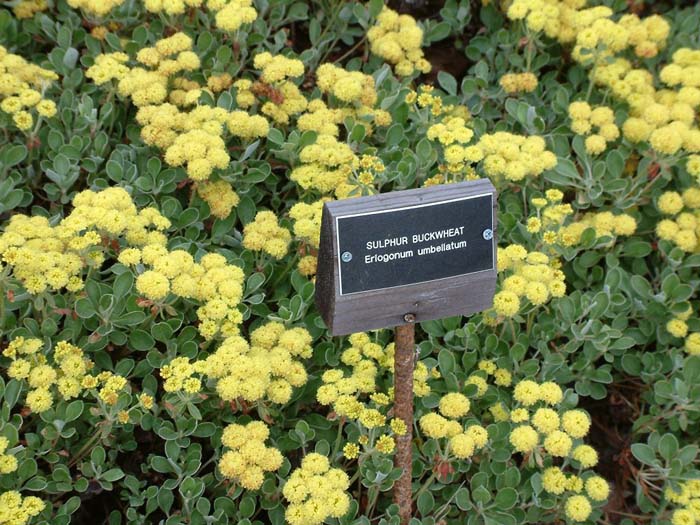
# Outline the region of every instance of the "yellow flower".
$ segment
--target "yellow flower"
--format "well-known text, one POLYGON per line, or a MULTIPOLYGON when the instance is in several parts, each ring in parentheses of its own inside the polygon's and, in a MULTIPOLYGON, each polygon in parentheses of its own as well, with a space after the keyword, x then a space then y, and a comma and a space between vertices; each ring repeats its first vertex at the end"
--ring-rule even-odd
POLYGON ((570 452, 572 445, 572 440, 566 433, 558 430, 554 430, 545 437, 544 444, 545 449, 553 456, 558 457, 566 457, 570 452))
POLYGON ((594 476, 585 481, 585 489, 588 496, 595 501, 603 501, 607 499, 609 494, 609 486, 606 480, 598 476, 594 476))
POLYGON ((539 444, 539 437, 536 431, 530 425, 521 425, 512 430, 509 439, 511 444, 517 452, 527 453, 533 450, 539 444))
POLYGON ((587 445, 580 445, 575 447, 572 454, 572 458, 580 463, 583 468, 590 468, 594 466, 598 463, 598 455, 596 451, 591 446, 587 445))
POLYGON ((26 111, 18 111, 13 114, 13 121, 17 127, 21 130, 25 131, 31 128, 33 124, 33 119, 30 113, 26 111))
POLYGON ((393 452, 395 447, 395 441, 391 436, 387 435, 380 436, 375 445, 375 448, 380 452, 385 454, 389 454, 393 452))
POLYGON ((547 434, 559 429, 559 416, 554 410, 546 408, 539 408, 534 414, 531 419, 532 423, 537 430, 542 433, 547 434))
POLYGON ((565 505, 565 511, 568 518, 574 521, 582 522, 586 520, 590 515, 592 511, 591 505, 587 498, 579 495, 575 495, 568 498, 565 505))
POLYGON ((471 437, 465 433, 460 433, 450 438, 449 444, 451 452, 458 458, 463 459, 467 459, 471 457, 475 450, 475 444, 471 437))
POLYGON ((516 401, 526 406, 531 406, 540 400, 540 386, 532 380, 522 380, 515 386, 513 394, 516 401))
POLYGON ((688 332, 688 326, 683 320, 679 319, 673 319, 667 322, 666 327, 667 331, 674 337, 678 338, 682 338, 686 336, 688 332))
POLYGON ((570 410, 565 412, 562 418, 562 427, 564 431, 574 438, 583 438, 588 432, 591 424, 588 417, 584 411, 578 409, 576 410, 570 410))
POLYGON ((494 295, 494 309, 497 314, 509 317, 513 316, 520 310, 520 302, 518 296, 512 292, 508 291, 500 291, 494 295))
POLYGON ((469 411, 470 405, 469 399, 462 394, 454 392, 456 393, 448 393, 441 398, 439 405, 440 412, 443 416, 454 419, 462 417, 469 411))
POLYGON ((156 271, 148 270, 137 277, 136 284, 137 291, 146 297, 153 300, 161 300, 166 297, 170 290, 170 284, 166 276, 156 271))
POLYGON ((352 443, 347 443, 343 449, 343 454, 346 459, 356 459, 359 455, 360 449, 358 444, 352 443))

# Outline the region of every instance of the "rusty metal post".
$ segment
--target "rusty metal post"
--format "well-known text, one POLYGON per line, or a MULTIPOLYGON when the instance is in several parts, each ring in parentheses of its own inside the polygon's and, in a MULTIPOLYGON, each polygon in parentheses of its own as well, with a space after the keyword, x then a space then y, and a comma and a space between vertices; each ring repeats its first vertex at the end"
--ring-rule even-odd
POLYGON ((394 484, 394 501, 399 507, 400 525, 408 525, 412 515, 412 441, 413 419, 413 381, 415 342, 415 316, 408 314, 403 317, 408 324, 397 326, 395 332, 394 381, 394 416, 404 421, 407 430, 405 435, 396 437, 396 452, 394 462, 396 467, 404 470, 401 476, 394 484))

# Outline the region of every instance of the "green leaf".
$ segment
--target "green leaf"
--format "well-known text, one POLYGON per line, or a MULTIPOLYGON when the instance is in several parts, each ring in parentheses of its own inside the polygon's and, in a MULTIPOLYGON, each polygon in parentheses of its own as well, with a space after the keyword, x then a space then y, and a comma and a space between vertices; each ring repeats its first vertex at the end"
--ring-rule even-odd
POLYGON ((371 17, 377 17, 381 12, 384 6, 384 0, 370 0, 368 5, 369 9, 369 13, 371 17))
POLYGON ((469 491, 464 487, 460 487, 456 492, 454 496, 454 500, 459 509, 465 511, 469 510, 473 507, 469 495, 469 491))
POLYGON ((100 477, 100 479, 112 482, 116 481, 124 477, 124 472, 119 468, 112 468, 103 473, 100 477))
POLYGON ((27 157, 28 151, 25 145, 15 145, 7 147, 3 150, 2 163, 6 169, 16 165, 20 163, 27 157))
POLYGON ((457 95, 457 82, 455 78, 449 73, 444 71, 439 71, 437 77, 439 83, 442 88, 450 95, 457 95))
POLYGON ((430 515, 435 505, 435 501, 433 496, 430 491, 424 491, 418 498, 417 503, 417 507, 421 515, 425 517, 430 515))
POLYGON ((72 69, 76 66, 79 56, 77 49, 71 47, 66 50, 63 59, 63 63, 67 68, 72 69))
POLYGON ((129 343, 132 348, 136 350, 143 351, 149 350, 154 347, 155 341, 153 337, 148 333, 140 329, 138 329, 131 332, 129 336, 129 343))
POLYGON ((104 464, 106 458, 106 454, 104 448, 99 445, 92 450, 91 455, 91 462, 98 466, 104 464))
POLYGON ((455 369, 456 361, 454 355, 450 350, 446 349, 441 349, 438 355, 438 362, 440 370, 440 373, 444 376, 456 370, 455 369))
POLYGON ((255 502, 255 498, 249 496, 245 496, 241 501, 239 505, 239 515, 244 518, 248 518, 253 516, 256 507, 255 502))
POLYGON ((437 42, 446 38, 450 35, 451 29, 448 23, 443 21, 437 24, 431 26, 426 32, 423 40, 427 43, 437 42))
POLYGON ((65 417, 66 421, 69 422, 75 420, 79 418, 83 411, 84 405, 83 407, 83 402, 79 400, 71 401, 66 408, 65 417))
POLYGON ((513 488, 508 487, 503 489, 499 490, 496 496, 495 501, 496 506, 501 510, 507 510, 513 507, 516 503, 518 499, 518 495, 517 491, 513 488))
POLYGON ((677 453, 679 448, 679 444, 677 438, 672 434, 669 433, 662 436, 659 441, 658 448, 659 452, 662 457, 668 461, 675 457, 677 453))
POLYGON ((658 465, 658 460, 655 453, 653 448, 647 444, 641 443, 635 443, 631 445, 631 451, 635 458, 644 464, 651 465, 658 465))
POLYGON ((84 319, 89 319, 95 315, 95 308, 90 301, 90 299, 83 297, 82 299, 78 299, 75 303, 75 311, 78 315, 84 319))
POLYGON ((154 324, 151 328, 151 334, 154 339, 158 341, 164 342, 168 342, 171 338, 173 334, 173 329, 168 323, 164 322, 154 324))
POLYGON ((133 274, 129 271, 125 271, 115 279, 113 287, 113 293, 115 297, 122 298, 126 296, 131 290, 134 282, 133 274))
POLYGON ((157 500, 160 508, 167 514, 170 510, 172 506, 174 499, 174 495, 172 490, 161 487, 158 493, 157 500))
POLYGON ((14 379, 10 379, 7 384, 4 391, 4 398, 10 409, 14 407, 18 400, 20 395, 22 385, 20 381, 14 379))

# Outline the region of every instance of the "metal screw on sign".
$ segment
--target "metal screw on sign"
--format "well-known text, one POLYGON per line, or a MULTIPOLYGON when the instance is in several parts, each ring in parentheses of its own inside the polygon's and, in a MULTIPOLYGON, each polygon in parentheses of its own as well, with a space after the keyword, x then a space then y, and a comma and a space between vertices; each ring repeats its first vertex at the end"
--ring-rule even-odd
POLYGON ((341 260, 346 263, 351 261, 353 256, 351 255, 353 254, 347 251, 341 254, 341 260))
POLYGON ((483 238, 486 240, 491 240, 493 237, 493 231, 490 229, 485 229, 482 234, 483 238))

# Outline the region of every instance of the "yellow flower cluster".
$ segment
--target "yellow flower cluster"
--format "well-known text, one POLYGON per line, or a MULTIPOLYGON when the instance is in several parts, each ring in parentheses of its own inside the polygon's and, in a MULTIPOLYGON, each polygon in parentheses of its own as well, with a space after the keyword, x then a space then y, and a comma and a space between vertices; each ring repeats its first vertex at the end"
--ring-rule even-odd
POLYGON ((5 436, 0 436, 0 475, 4 474, 8 474, 13 472, 17 470, 18 466, 18 462, 16 457, 10 454, 5 454, 9 446, 9 441, 5 436))
POLYGON ((314 99, 308 103, 306 112, 299 116, 297 120, 297 125, 300 131, 314 131, 320 135, 325 134, 337 137, 339 133, 339 125, 343 120, 345 113, 343 109, 329 108, 323 100, 319 99, 314 99))
POLYGON ((571 128, 577 135, 588 135, 585 141, 586 151, 592 155, 597 155, 605 151, 608 142, 613 142, 620 136, 620 132, 614 121, 615 118, 612 109, 606 106, 600 106, 593 108, 586 102, 572 102, 569 107, 569 115, 572 120, 571 128), (596 132, 591 134, 594 128, 598 128, 596 132))
POLYGON ((85 12, 98 17, 103 17, 109 13, 113 9, 124 3, 124 0, 66 0, 69 6, 75 9, 80 9, 85 12))
POLYGON ((528 93, 533 91, 537 88, 538 82, 537 78, 532 72, 526 72, 522 73, 508 73, 503 75, 499 80, 500 85, 507 94, 513 94, 523 92, 528 93))
POLYGON ((507 271, 511 274, 503 280, 501 289, 494 297, 494 310, 499 316, 512 317, 520 311, 521 299, 526 299, 535 306, 543 305, 553 297, 562 297, 566 292, 565 280, 563 272, 555 267, 557 261, 540 252, 529 252, 520 245, 513 244, 498 250, 498 271, 503 272, 507 271))
POLYGON ((65 341, 58 342, 55 346, 51 362, 42 351, 43 345, 41 339, 18 337, 13 339, 2 354, 7 357, 13 360, 7 371, 9 377, 27 382, 30 388, 26 398, 27 406, 34 412, 43 412, 52 407, 55 391, 64 399, 68 400, 79 396, 86 389, 94 389, 101 385, 96 395, 106 404, 113 405, 117 402, 118 395, 127 383, 126 379, 110 372, 102 372, 96 376, 88 375, 88 371, 93 367, 92 361, 86 358, 81 349, 65 341))
POLYGON ((423 37, 423 31, 417 24, 415 19, 409 15, 400 15, 385 5, 378 16, 376 24, 367 30, 367 37, 370 43, 371 52, 394 65, 394 71, 399 76, 410 76, 416 71, 427 74, 431 68, 430 63, 425 59, 421 48, 423 37))
POLYGON ((317 453, 309 453, 303 459, 300 467, 293 471, 283 488, 282 492, 285 498, 289 503, 285 513, 286 521, 291 525, 319 525, 329 518, 340 518, 346 514, 350 505, 350 498, 346 491, 349 486, 349 477, 341 469, 331 468, 328 458, 317 453))
POLYGON ((268 52, 258 53, 254 58, 254 67, 261 72, 259 82, 253 84, 248 81, 238 82, 234 85, 240 90, 238 96, 244 98, 244 102, 252 95, 257 95, 263 102, 260 111, 278 123, 286 125, 290 122, 290 117, 304 111, 307 107, 307 100, 296 85, 290 79, 304 75, 304 65, 299 59, 291 59, 281 55, 273 55, 268 52))
POLYGON ((307 380, 307 374, 301 359, 310 358, 312 351, 310 334, 303 328, 286 329, 282 324, 272 322, 258 328, 251 333, 250 344, 240 336, 235 336, 225 339, 213 355, 193 364, 195 370, 203 372, 209 377, 217 380, 216 389, 222 400, 231 401, 240 397, 249 402, 255 402, 266 398, 274 403, 281 404, 287 403, 291 398, 293 388, 303 386, 307 380))
MULTIPOLYGON (((165 161, 172 166, 185 166, 189 177, 196 181, 203 181, 210 177, 214 169, 222 169, 228 166, 230 159, 224 139, 226 131, 243 141, 266 136, 269 130, 269 124, 263 116, 251 115, 242 110, 227 111, 222 108, 196 105, 203 91, 218 91, 231 84, 232 79, 225 74, 211 77, 204 87, 197 82, 179 75, 199 69, 200 59, 192 50, 192 38, 181 32, 157 41, 154 46, 141 49, 136 56, 136 60, 145 67, 129 68, 126 64, 129 58, 125 53, 112 53, 98 56, 94 65, 87 69, 86 75, 100 85, 115 79, 119 81, 118 88, 120 95, 130 97, 139 110, 136 116, 137 122, 143 126, 141 135, 144 142, 165 150, 165 161), (195 106, 190 110, 180 110, 189 106, 195 106)), ((232 200, 232 191, 228 190, 219 210, 222 214, 232 200)))
POLYGON ((527 29, 535 33, 544 31, 547 36, 565 41, 569 41, 573 39, 574 30, 572 26, 573 18, 577 8, 584 7, 586 0, 553 1, 549 0, 514 0, 510 5, 506 13, 509 19, 517 21, 524 19, 527 29))
POLYGON ((636 230, 636 220, 628 214, 621 214, 615 215, 611 212, 589 212, 580 217, 575 221, 564 225, 574 212, 570 204, 562 204, 563 193, 555 188, 545 191, 545 197, 536 197, 531 200, 536 213, 527 220, 526 225, 527 231, 532 234, 540 234, 543 243, 551 247, 555 245, 566 247, 571 247, 580 243, 583 234, 588 228, 592 228, 598 238, 605 237, 628 236, 633 234, 636 230))
POLYGON ((317 390, 317 400, 324 405, 332 405, 338 415, 354 418, 358 418, 364 409, 364 405, 356 399, 358 395, 375 393, 377 389, 376 381, 379 368, 389 369, 393 368, 394 350, 393 344, 384 348, 377 343, 372 342, 366 333, 356 333, 349 337, 350 346, 341 355, 341 362, 347 366, 352 367, 352 371, 348 377, 342 369, 335 369, 325 372, 322 377, 323 383, 317 390))
POLYGON ((283 258, 287 253, 289 244, 291 240, 291 234, 287 229, 279 226, 276 215, 270 211, 261 211, 256 214, 254 221, 248 224, 244 227, 243 238, 243 247, 250 250, 259 251, 263 251, 268 254, 277 259, 283 258))
MULTIPOLYGON (((370 454, 375 451, 384 454, 390 454, 394 452, 396 443, 395 438, 388 434, 381 434, 375 441, 374 438, 377 427, 384 424, 385 419, 378 410, 372 409, 368 409, 360 416, 360 421, 366 428, 370 430, 369 435, 362 433, 358 439, 358 443, 347 443, 343 449, 343 454, 346 459, 357 459, 360 455, 360 445, 370 454), (371 418, 376 421, 370 421, 371 418)), ((394 418, 389 423, 390 431, 396 436, 401 436, 406 434, 407 430, 406 424, 400 419, 394 418)), ((385 406, 390 403, 390 399, 387 394, 377 393, 371 396, 372 401, 378 406, 385 406)))
POLYGON ((331 94, 343 103, 355 103, 369 107, 374 106, 377 100, 377 94, 375 88, 375 83, 372 76, 356 71, 350 72, 331 63, 327 63, 320 65, 316 72, 317 80, 317 85, 323 94, 331 94))
POLYGON ((676 86, 700 88, 700 50, 693 50, 686 48, 681 48, 673 54, 671 63, 662 68, 659 75, 661 81, 668 86, 676 86))
MULTIPOLYGON (((697 51, 681 48, 674 53, 674 62, 662 68, 661 81, 670 86, 676 86, 677 90, 655 89, 653 73, 643 68, 633 68, 633 64, 622 56, 630 47, 638 57, 653 58, 665 45, 670 29, 668 22, 656 14, 643 19, 633 14, 623 15, 617 22, 613 21, 614 11, 605 5, 586 8, 586 0, 514 0, 508 11, 508 17, 515 20, 526 19, 529 30, 538 31, 544 28, 547 34, 563 43, 576 41, 572 54, 577 61, 594 66, 591 74, 595 83, 611 90, 612 94, 630 105, 630 113, 622 128, 623 137, 634 143, 648 141, 657 152, 670 156, 682 150, 693 153, 700 151, 700 131, 694 123, 695 110, 700 104, 700 72, 697 51)), ((587 150, 593 154, 604 151, 604 142, 611 141, 601 133, 597 133, 587 139, 587 150)), ((611 137, 615 134, 610 126, 605 133, 611 137)), ((577 127, 587 127, 579 123, 577 127)))
POLYGON ((449 438, 449 453, 460 459, 468 459, 472 457, 474 453, 484 448, 488 441, 488 433, 481 425, 471 425, 465 431, 461 431, 449 438))
POLYGON ((655 15, 640 20, 638 16, 631 14, 624 15, 616 22, 612 21, 613 10, 603 5, 579 11, 576 16, 576 44, 571 55, 577 60, 584 63, 601 63, 616 54, 621 53, 633 45, 636 55, 643 58, 653 58, 664 45, 670 29, 669 24, 662 17, 655 15))
POLYGON ((126 64, 129 60, 129 56, 125 53, 121 52, 112 52, 114 53, 101 54, 96 57, 94 63, 85 72, 86 77, 92 80, 97 85, 102 85, 113 80, 121 80, 129 73, 130 69, 126 64))
MULTIPOLYGON (((675 67, 665 71, 660 80, 674 89, 655 89, 654 74, 646 69, 634 69, 629 61, 619 58, 596 66, 593 72, 594 81, 598 84, 610 89, 614 96, 627 102, 630 108, 629 115, 622 127, 623 136, 629 141, 635 143, 648 141, 654 150, 665 155, 673 155, 680 152, 693 153, 700 152, 700 134, 695 115, 695 109, 700 106, 700 75, 694 74, 692 70, 683 73, 688 75, 688 81, 682 81, 675 75, 679 72, 675 67)), ((683 48, 674 53, 680 63, 685 63, 685 57, 693 51, 683 48)))
POLYGON ((382 160, 378 157, 364 154, 359 157, 359 167, 353 170, 352 175, 348 181, 340 185, 335 191, 337 198, 341 199, 363 195, 372 195, 377 193, 378 178, 385 172, 386 168, 382 160))
POLYGON ((264 480, 264 473, 278 470, 282 464, 283 458, 279 450, 265 445, 265 441, 269 438, 269 428, 263 422, 253 421, 246 425, 230 424, 224 429, 222 437, 222 444, 231 449, 223 454, 218 463, 219 469, 225 477, 236 480, 244 488, 248 490, 256 490, 260 488, 264 480))
POLYGON ((218 10, 215 17, 216 24, 218 28, 224 31, 233 32, 238 30, 242 25, 254 22, 257 17, 257 12, 253 6, 253 0, 208 0, 207 4, 210 9, 218 10))
POLYGON ((286 79, 298 77, 304 75, 304 65, 300 60, 288 58, 282 55, 273 55, 268 52, 264 52, 257 54, 254 58, 254 67, 261 71, 260 80, 268 84, 278 84, 286 79))
POLYGON ((165 104, 148 106, 140 108, 136 117, 137 122, 143 125, 141 136, 146 143, 165 150, 165 161, 172 166, 181 166, 186 165, 188 176, 197 182, 208 179, 215 168, 222 169, 228 166, 230 159, 223 136, 227 129, 233 136, 246 140, 266 136, 269 130, 269 124, 264 117, 257 115, 250 115, 240 110, 228 112, 222 108, 214 108, 207 106, 197 106, 190 111, 181 111, 174 104, 165 104))
POLYGON ((464 395, 457 392, 452 392, 444 395, 439 402, 439 412, 445 417, 453 419, 457 419, 463 417, 468 413, 470 406, 470 400, 464 395))
MULTIPOLYGON (((529 176, 533 177, 539 175, 544 171, 553 168, 557 163, 556 155, 545 149, 546 145, 544 139, 538 136, 526 137, 505 132, 495 132, 497 133, 483 135, 476 146, 480 151, 483 161, 483 169, 487 176, 495 178, 497 181, 502 178, 512 182, 518 182, 529 176)), ((469 162, 476 162, 477 160, 465 159, 469 162)))
POLYGON ((471 140, 473 133, 466 125, 462 117, 450 117, 437 124, 432 125, 428 130, 427 137, 432 140, 437 140, 445 147, 444 155, 449 171, 457 172, 463 170, 465 166, 483 161, 483 171, 497 182, 503 179, 514 182, 520 181, 528 176, 537 176, 547 169, 553 168, 557 162, 556 156, 545 149, 546 145, 544 139, 538 136, 526 137, 505 132, 483 135, 475 145, 462 146, 471 140))
POLYGON ((559 230, 559 242, 565 246, 572 246, 580 242, 582 234, 589 228, 593 229, 597 238, 605 237, 628 236, 634 234, 637 225, 635 219, 631 216, 627 214, 618 214, 616 215, 608 211, 603 212, 590 212, 583 215, 579 220, 564 227, 559 230))
POLYGON ((311 204, 300 202, 294 205, 289 212, 290 218, 295 221, 293 228, 294 235, 304 243, 303 252, 308 254, 301 257, 298 264, 298 269, 301 274, 307 276, 315 275, 317 264, 316 252, 319 247, 321 223, 323 206, 327 199, 321 199, 311 204))
POLYGON ((438 439, 449 438, 449 449, 452 454, 458 458, 463 459, 468 459, 477 451, 485 447, 488 441, 488 434, 485 428, 479 425, 471 425, 464 429, 462 425, 457 421, 448 419, 434 412, 429 412, 419 418, 419 425, 422 432, 431 439, 438 439))
POLYGON ((700 234, 700 189, 696 187, 691 187, 680 193, 673 191, 666 192, 660 196, 657 202, 657 207, 662 214, 671 217, 660 220, 656 227, 656 234, 662 240, 672 242, 682 250, 689 253, 697 251, 700 234))
POLYGON ((544 491, 560 496, 568 491, 569 495, 564 506, 565 513, 573 521, 586 521, 592 510, 591 501, 603 501, 607 499, 610 487, 603 478, 581 471, 594 467, 598 461, 598 455, 593 448, 580 442, 589 432, 591 423, 587 414, 579 409, 561 411, 556 409, 563 399, 563 392, 557 384, 552 382, 538 383, 531 380, 523 380, 517 383, 513 391, 513 397, 519 408, 513 408, 510 413, 510 419, 516 425, 511 432, 509 440, 515 451, 525 454, 546 452, 549 456, 556 458, 570 458, 579 465, 578 473, 567 476, 560 467, 549 467, 544 470, 542 478, 544 491), (587 497, 579 494, 585 489, 587 497))
POLYGON ((48 3, 44 0, 22 0, 13 7, 13 13, 17 19, 23 19, 32 18, 36 13, 44 11, 48 8, 48 3))
MULTIPOLYGON (((387 394, 377 391, 377 380, 380 369, 392 372, 395 348, 393 342, 385 347, 371 341, 366 333, 356 333, 349 337, 350 346, 341 355, 341 362, 352 369, 349 375, 342 369, 327 370, 322 376, 323 384, 317 389, 317 401, 324 405, 332 405, 336 415, 358 420, 362 427, 372 430, 387 424, 387 418, 382 411, 386 412, 393 398, 393 387, 387 394), (369 395, 369 399, 377 408, 370 408, 358 398, 369 395)), ((430 388, 427 383, 429 372, 424 363, 418 362, 414 371, 413 382, 415 396, 422 397, 430 393, 430 388)), ((402 421, 392 420, 389 424, 393 433, 399 435, 406 432, 402 421)), ((389 453, 389 440, 384 438, 380 452, 389 453)))
POLYGON ((295 168, 291 173, 290 178, 304 189, 315 189, 324 194, 330 193, 347 180, 353 169, 359 168, 359 160, 348 145, 340 142, 332 135, 318 135, 315 143, 303 148, 300 153, 301 165, 295 168))
POLYGON ((237 307, 242 297, 244 274, 238 266, 228 264, 223 256, 218 254, 205 254, 197 264, 191 255, 183 250, 168 251, 164 246, 149 245, 140 250, 136 249, 124 250, 118 259, 124 264, 135 265, 141 260, 143 264, 152 268, 141 273, 136 280, 136 290, 151 301, 163 302, 170 292, 179 297, 196 300, 205 303, 197 309, 197 314, 200 321, 199 332, 205 339, 209 340, 220 334, 225 337, 238 334, 238 326, 243 318, 237 307))
POLYGON ((53 72, 29 63, 19 55, 9 53, 5 47, 0 46, 0 110, 12 116, 13 122, 17 128, 23 131, 29 130, 34 124, 34 117, 30 111, 35 111, 41 117, 49 118, 55 115, 57 111, 55 102, 43 98, 43 94, 53 80, 59 77, 53 72))
POLYGON ((429 108, 430 115, 437 117, 449 118, 456 117, 462 118, 466 122, 472 117, 469 110, 465 105, 444 104, 442 98, 439 94, 433 95, 434 88, 430 85, 423 84, 419 86, 419 93, 410 90, 405 97, 405 102, 410 105, 415 105, 411 109, 416 110, 416 106, 421 109, 425 109, 429 108))
POLYGON ((667 486, 664 492, 666 500, 678 506, 673 512, 671 520, 672 525, 696 525, 700 520, 700 480, 692 479, 679 484, 678 490, 671 486, 667 486))
POLYGON ((39 515, 44 509, 46 505, 41 499, 33 496, 22 497, 21 493, 17 491, 8 491, 0 494, 0 524, 15 525, 26 525, 30 521, 32 517, 39 515))
POLYGON ((222 180, 218 181, 207 181, 197 185, 197 193, 208 204, 212 214, 218 218, 223 219, 229 216, 233 208, 237 206, 239 202, 239 197, 233 190, 231 185, 225 181, 222 180))
POLYGON ((670 31, 670 25, 664 18, 658 15, 654 15, 641 19, 635 14, 624 14, 617 23, 628 31, 628 46, 634 46, 634 51, 637 56, 643 58, 652 58, 656 56, 660 50, 664 48, 670 31))
POLYGON ((31 294, 37 294, 46 290, 57 291, 65 287, 70 291, 80 290, 83 285, 81 275, 84 266, 99 267, 105 259, 102 238, 115 238, 122 237, 131 245, 138 246, 148 244, 163 246, 166 241, 165 236, 159 231, 169 227, 170 223, 154 208, 137 209, 127 192, 121 188, 109 188, 99 192, 86 190, 74 196, 72 212, 56 226, 51 226, 46 218, 39 216, 33 217, 17 214, 12 217, 0 238, 0 255, 3 261, 13 268, 13 274, 31 294))
MULTIPOLYGON (((666 329, 674 338, 684 338, 688 333, 689 328, 687 322, 693 312, 692 308, 688 307, 686 311, 676 315, 666 323, 666 329)), ((694 336, 691 340, 690 336, 686 342, 686 350, 689 350, 689 347, 692 348, 692 339, 696 339, 694 336), (691 344, 687 344, 689 340, 691 344)), ((689 351, 689 353, 693 353, 689 351)))
MULTIPOLYGON (((118 91, 121 96, 129 96, 135 105, 139 107, 155 104, 161 104, 166 100, 168 93, 168 78, 180 73, 199 69, 200 63, 199 57, 192 50, 192 39, 184 33, 180 32, 169 37, 159 40, 154 46, 141 49, 136 56, 137 61, 150 69, 146 69, 138 66, 131 69, 119 82, 118 91)), ((195 90, 196 95, 198 99, 199 92, 195 90)))
POLYGON ((311 204, 299 202, 292 207, 289 212, 289 216, 295 221, 293 231, 296 236, 315 249, 319 248, 321 224, 323 205, 329 199, 321 199, 311 204))
POLYGON ((204 0, 144 0, 144 6, 147 11, 155 13, 164 13, 171 16, 184 14, 187 8, 200 7, 204 0))
POLYGON ((193 364, 185 357, 177 357, 171 361, 168 365, 163 366, 160 370, 160 376, 164 379, 163 388, 165 392, 174 392, 183 391, 188 394, 197 394, 201 389, 201 380, 196 377, 191 377, 196 373, 202 371, 202 365, 197 363, 193 364))

